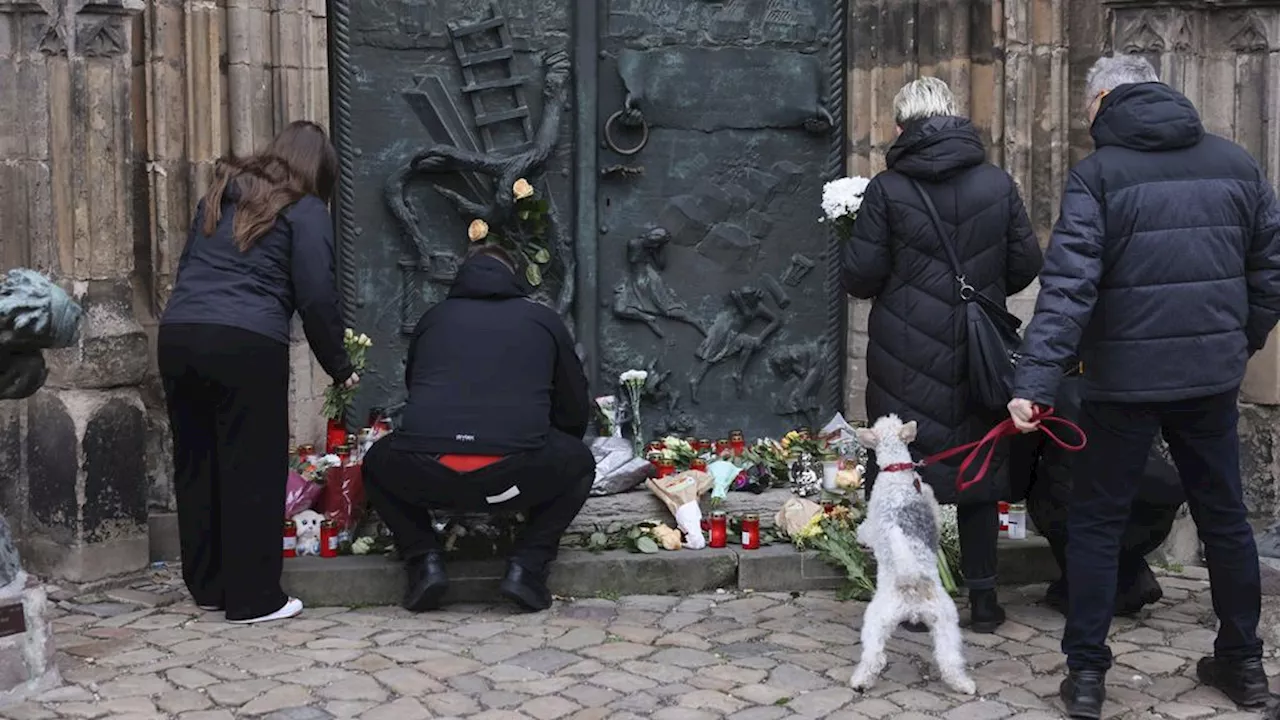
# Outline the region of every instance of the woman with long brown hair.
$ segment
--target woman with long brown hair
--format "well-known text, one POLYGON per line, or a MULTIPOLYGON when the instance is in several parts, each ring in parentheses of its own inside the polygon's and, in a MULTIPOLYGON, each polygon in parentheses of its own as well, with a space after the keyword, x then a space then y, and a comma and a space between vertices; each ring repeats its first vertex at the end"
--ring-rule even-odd
POLYGON ((312 350, 334 382, 353 386, 359 380, 343 347, 343 326, 335 280, 332 224, 327 205, 337 174, 336 154, 322 127, 310 122, 294 122, 281 132, 266 150, 249 158, 220 160, 214 182, 198 206, 179 265, 177 281, 159 327, 158 361, 167 401, 174 446, 175 483, 184 578, 194 600, 202 609, 223 611, 230 622, 252 623, 296 616, 303 604, 281 591, 281 531, 287 470, 290 321, 297 310, 312 350))

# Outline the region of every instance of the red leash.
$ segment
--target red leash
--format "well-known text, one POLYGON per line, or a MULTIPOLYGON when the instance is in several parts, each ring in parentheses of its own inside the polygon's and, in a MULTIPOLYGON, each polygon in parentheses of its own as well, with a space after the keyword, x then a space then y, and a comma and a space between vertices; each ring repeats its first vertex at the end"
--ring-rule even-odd
MULTIPOLYGON (((968 453, 960 466, 957 477, 957 491, 961 492, 978 483, 988 471, 997 445, 1001 439, 1021 434, 1011 418, 1007 418, 995 426, 980 440, 942 451, 914 463, 897 463, 881 468, 885 472, 895 472, 928 466, 963 453, 968 453), (984 448, 986 452, 982 456, 982 461, 976 475, 970 480, 964 480, 967 471, 974 463, 984 448)), ((1073 452, 1081 450, 1087 445, 1087 437, 1079 426, 1068 420, 1053 415, 1053 409, 1038 410, 1031 419, 1040 423, 1039 431, 1045 433, 1052 442, 1062 449, 1073 452), (1078 444, 1071 444, 1065 441, 1049 427, 1052 423, 1073 431, 1081 438, 1078 444)))

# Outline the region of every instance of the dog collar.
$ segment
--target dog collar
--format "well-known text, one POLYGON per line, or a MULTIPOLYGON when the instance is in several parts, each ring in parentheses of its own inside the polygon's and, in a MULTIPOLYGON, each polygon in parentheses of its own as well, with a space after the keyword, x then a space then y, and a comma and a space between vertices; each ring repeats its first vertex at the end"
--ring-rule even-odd
MULTIPOLYGON (((901 472, 910 470, 915 471, 918 465, 913 462, 906 462, 904 463, 893 463, 881 468, 881 472, 901 472)), ((922 493, 920 481, 920 477, 918 473, 914 473, 913 482, 914 486, 918 493, 922 493)))
POLYGON ((900 463, 895 463, 881 467, 881 472, 899 472, 911 470, 915 470, 917 466, 915 462, 904 462, 900 463))

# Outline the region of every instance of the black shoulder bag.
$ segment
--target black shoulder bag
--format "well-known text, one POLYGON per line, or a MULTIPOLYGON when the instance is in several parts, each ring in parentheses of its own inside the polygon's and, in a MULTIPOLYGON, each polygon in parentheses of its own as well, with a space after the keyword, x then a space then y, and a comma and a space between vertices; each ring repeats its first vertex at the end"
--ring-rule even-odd
POLYGON ((934 204, 924 188, 912 178, 912 183, 923 200, 941 244, 951 264, 966 309, 967 343, 971 397, 976 403, 989 410, 1003 410, 1012 398, 1013 376, 1021 343, 1019 332, 1021 320, 1006 310, 1002 305, 985 296, 968 283, 954 247, 954 239, 946 231, 934 204))

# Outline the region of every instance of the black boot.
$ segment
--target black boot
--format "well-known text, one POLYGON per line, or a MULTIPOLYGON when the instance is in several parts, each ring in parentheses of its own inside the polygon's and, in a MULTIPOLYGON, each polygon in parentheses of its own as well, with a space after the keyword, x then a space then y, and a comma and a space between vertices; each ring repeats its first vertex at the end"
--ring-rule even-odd
POLYGON ((1068 717, 1081 720, 1100 720, 1102 713, 1102 707, 1105 701, 1105 673, 1094 670, 1070 671, 1060 686, 1060 697, 1064 704, 1068 717))
POLYGON ((420 612, 438 609, 441 605, 449 584, 441 554, 437 552, 430 552, 406 562, 408 581, 403 607, 412 612, 420 612))
POLYGON ((527 610, 536 612, 548 609, 552 603, 552 597, 546 583, 546 569, 535 570, 527 568, 515 560, 509 562, 506 575, 500 584, 500 591, 503 596, 527 610))
POLYGON ((1197 667, 1197 677, 1203 684, 1217 689, 1238 705, 1247 708, 1261 708, 1270 700, 1269 682, 1260 659, 1234 661, 1225 660, 1212 657, 1206 657, 1199 660, 1197 667))
POLYGON ((1006 615, 1004 610, 999 604, 995 589, 970 590, 970 622, 969 629, 977 633, 986 634, 992 633, 1004 623, 1006 615))
POLYGON ((1163 596, 1162 588, 1148 565, 1143 563, 1138 575, 1134 578, 1128 588, 1117 596, 1115 616, 1131 616, 1139 612, 1146 606, 1158 602, 1163 596))

